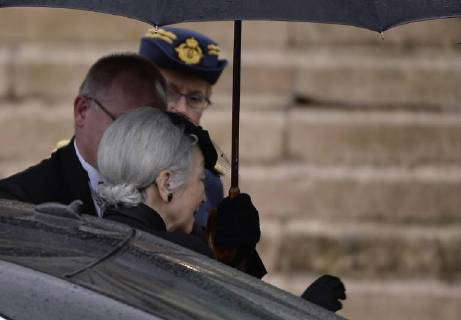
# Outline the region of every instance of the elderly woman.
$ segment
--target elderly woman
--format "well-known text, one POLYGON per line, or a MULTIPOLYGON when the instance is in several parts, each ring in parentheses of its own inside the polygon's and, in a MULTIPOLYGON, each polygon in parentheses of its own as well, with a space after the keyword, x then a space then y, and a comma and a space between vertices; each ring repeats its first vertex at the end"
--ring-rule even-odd
MULTIPOLYGON (((217 159, 217 154, 206 131, 190 122, 180 115, 162 111, 148 107, 142 107, 120 116, 105 132, 98 149, 98 169, 103 180, 98 192, 105 204, 104 218, 124 223, 141 230, 152 233, 204 254, 211 256, 210 249, 207 245, 204 235, 190 235, 193 229, 195 212, 205 199, 204 180, 204 167, 212 171, 217 159)), ((259 216, 248 195, 242 194, 233 199, 225 198, 218 208, 215 231, 209 241, 218 260, 260 278, 267 273, 256 251, 255 247, 260 238, 259 216), (229 260, 223 261, 216 253, 216 248, 237 248, 238 255, 229 260)))
MULTIPOLYGON (((121 116, 106 130, 100 143, 98 153, 98 169, 104 181, 99 187, 99 195, 105 202, 104 218, 117 221, 161 237, 206 255, 217 258, 222 262, 260 278, 267 273, 255 249, 260 237, 259 216, 248 195, 242 193, 234 198, 225 198, 218 206, 211 245, 214 249, 212 254, 205 241, 197 236, 191 235, 194 223, 194 213, 205 199, 204 180, 204 168, 212 170, 217 160, 217 155, 207 132, 189 122, 179 115, 144 106, 121 116), (228 262, 220 258, 218 253, 235 250, 234 254, 228 262)), ((340 300, 345 298, 345 288, 339 278, 326 275, 318 279, 303 293, 302 297, 335 312, 342 307, 340 300)))
POLYGON ((177 115, 169 114, 147 106, 120 116, 106 131, 101 141, 98 151, 98 168, 104 183, 99 186, 99 195, 105 202, 104 218, 124 223, 141 230, 156 234, 204 254, 211 255, 206 243, 198 238, 186 235, 192 232, 194 221, 194 213, 205 199, 203 180, 205 166, 212 167, 216 160, 216 154, 205 131, 188 123, 177 115), (186 128, 190 133, 185 133, 186 128))

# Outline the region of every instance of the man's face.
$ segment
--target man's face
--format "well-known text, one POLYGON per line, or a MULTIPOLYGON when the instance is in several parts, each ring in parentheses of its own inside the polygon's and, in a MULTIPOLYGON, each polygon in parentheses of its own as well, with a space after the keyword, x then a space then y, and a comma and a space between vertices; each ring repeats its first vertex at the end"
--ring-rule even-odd
POLYGON ((203 79, 193 76, 189 74, 171 70, 161 69, 161 73, 167 80, 169 89, 168 98, 168 111, 182 114, 185 116, 195 124, 198 125, 203 113, 210 103, 209 99, 211 94, 211 85, 203 79))
POLYGON ((76 130, 77 145, 82 155, 92 166, 96 167, 97 161, 97 150, 101 139, 105 131, 113 122, 111 115, 116 118, 122 114, 139 107, 144 106, 156 106, 156 99, 151 82, 141 82, 134 79, 129 75, 121 75, 111 83, 105 92, 99 92, 91 97, 80 96, 76 99, 74 111, 76 130))

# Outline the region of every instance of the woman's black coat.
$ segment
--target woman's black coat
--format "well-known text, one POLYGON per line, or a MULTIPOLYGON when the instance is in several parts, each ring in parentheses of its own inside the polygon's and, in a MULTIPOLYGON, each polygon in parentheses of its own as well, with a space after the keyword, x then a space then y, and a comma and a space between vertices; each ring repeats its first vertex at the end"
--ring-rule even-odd
POLYGON ((158 213, 151 208, 144 204, 140 204, 134 207, 123 206, 123 205, 109 207, 104 212, 104 218, 110 220, 119 222, 130 226, 131 227, 153 234, 159 237, 177 244, 209 257, 213 259, 213 255, 206 242, 200 238, 192 235, 181 232, 167 232, 166 226, 163 220, 158 213))

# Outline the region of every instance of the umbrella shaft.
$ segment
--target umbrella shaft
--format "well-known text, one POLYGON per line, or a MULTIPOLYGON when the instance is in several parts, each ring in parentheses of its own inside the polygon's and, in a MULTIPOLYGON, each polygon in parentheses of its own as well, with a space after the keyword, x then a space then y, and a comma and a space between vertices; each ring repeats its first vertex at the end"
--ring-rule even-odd
POLYGON ((242 21, 237 19, 234 23, 234 44, 233 67, 233 85, 232 108, 232 150, 231 173, 231 191, 234 190, 234 193, 238 188, 238 180, 239 158, 239 131, 240 109, 240 90, 241 68, 241 37, 242 21))

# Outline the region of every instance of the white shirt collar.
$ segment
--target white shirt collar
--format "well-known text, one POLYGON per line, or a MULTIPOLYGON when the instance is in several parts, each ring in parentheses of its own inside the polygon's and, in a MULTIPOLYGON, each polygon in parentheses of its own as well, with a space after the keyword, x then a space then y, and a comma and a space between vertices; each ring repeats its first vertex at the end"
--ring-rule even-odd
POLYGON ((101 180, 99 172, 92 166, 87 162, 84 159, 81 155, 76 144, 75 139, 74 142, 74 147, 76 151, 77 156, 84 169, 87 171, 90 181, 91 186, 94 191, 96 191, 98 185, 101 180))
POLYGON ((101 209, 99 204, 99 200, 97 196, 98 185, 100 184, 102 180, 98 171, 92 166, 87 162, 84 159, 81 155, 76 144, 75 139, 74 141, 74 146, 76 153, 77 156, 81 164, 87 173, 89 178, 89 186, 91 190, 91 193, 98 215, 101 216, 101 209))

